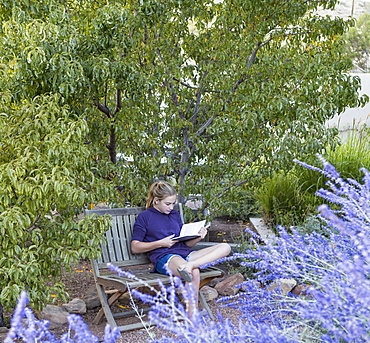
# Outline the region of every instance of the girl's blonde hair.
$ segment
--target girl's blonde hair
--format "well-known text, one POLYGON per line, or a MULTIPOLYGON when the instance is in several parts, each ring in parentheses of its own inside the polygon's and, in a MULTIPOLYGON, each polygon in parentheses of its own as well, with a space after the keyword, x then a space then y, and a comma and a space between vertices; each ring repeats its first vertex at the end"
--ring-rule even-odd
POLYGON ((148 197, 146 203, 146 207, 147 209, 154 206, 154 198, 159 198, 157 199, 162 200, 167 197, 172 196, 177 194, 173 186, 167 182, 163 181, 156 181, 151 185, 148 193, 148 197))

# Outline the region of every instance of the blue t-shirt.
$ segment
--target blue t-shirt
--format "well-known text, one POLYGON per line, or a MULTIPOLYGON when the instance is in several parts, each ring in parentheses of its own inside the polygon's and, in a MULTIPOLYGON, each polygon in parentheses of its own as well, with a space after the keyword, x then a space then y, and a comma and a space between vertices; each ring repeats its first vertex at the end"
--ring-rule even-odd
MULTIPOLYGON (((178 237, 183 223, 180 214, 176 210, 172 210, 169 214, 165 214, 152 207, 138 214, 134 227, 133 228, 132 240, 136 240, 142 242, 153 242, 164 238, 173 234, 178 237)), ((159 248, 148 252, 148 256, 152 263, 155 269, 157 261, 162 257, 168 254, 178 254, 184 258, 188 256, 193 250, 184 243, 182 241, 174 244, 171 248, 159 248)))

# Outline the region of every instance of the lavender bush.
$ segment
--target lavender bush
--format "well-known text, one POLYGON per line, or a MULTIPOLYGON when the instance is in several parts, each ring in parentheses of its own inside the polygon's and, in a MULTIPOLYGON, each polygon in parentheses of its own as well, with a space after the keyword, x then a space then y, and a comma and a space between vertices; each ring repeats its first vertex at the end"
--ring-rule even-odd
MULTIPOLYGON (((170 287, 160 284, 159 290, 152 288, 154 296, 132 291, 135 296, 153 305, 149 315, 152 323, 172 334, 151 341, 160 343, 189 342, 324 342, 369 342, 370 298, 370 173, 363 168, 363 184, 351 179, 343 180, 333 166, 322 159, 323 170, 300 163, 306 167, 318 170, 328 178, 329 190, 320 190, 317 194, 335 205, 336 211, 325 205, 320 207, 320 217, 324 233, 302 234, 290 227, 288 233, 283 227, 279 228, 279 237, 269 244, 259 246, 255 241, 255 248, 218 261, 242 258, 241 264, 252 267, 258 270, 253 281, 247 280, 243 285, 244 291, 235 296, 225 297, 219 301, 222 306, 230 306, 242 313, 236 324, 218 315, 217 321, 210 320, 205 313, 197 311, 189 319, 183 305, 178 302, 177 295, 181 294, 187 302, 195 298, 192 290, 183 285, 179 278, 173 277, 170 287), (267 285, 273 281, 282 278, 293 278, 308 287, 304 295, 295 296, 291 294, 283 295, 279 290, 269 291, 257 284, 267 285)), ((24 342, 35 342, 36 335, 44 335, 44 342, 57 342, 48 332, 46 323, 33 320, 31 313, 24 309, 24 295, 22 295, 12 322, 12 327, 5 343, 10 343, 15 336, 28 337, 24 342), (27 329, 20 324, 24 312, 27 316, 29 325, 27 329)), ((81 322, 73 323, 73 316, 70 323, 76 333, 76 340, 64 337, 61 342, 82 342, 79 338, 89 334, 81 322)), ((115 332, 109 333, 106 342, 114 342, 115 332)), ((135 277, 110 265, 112 270, 135 277)))
MULTIPOLYGON (((80 316, 72 314, 68 317, 69 329, 59 340, 49 331, 49 322, 45 320, 37 320, 30 309, 26 307, 28 300, 27 294, 24 290, 21 295, 11 320, 11 327, 6 338, 5 338, 4 343, 13 343, 15 339, 28 343, 44 342, 51 343, 81 343, 83 342, 96 343, 100 342, 99 338, 95 336, 89 331, 86 323, 84 323, 80 316)), ((115 343, 120 334, 117 328, 111 329, 108 325, 105 329, 104 343, 115 343)))
MULTIPOLYGON (((157 325, 175 334, 177 338, 163 337, 155 342, 323 342, 370 342, 370 336, 370 272, 370 173, 363 168, 363 184, 351 179, 343 180, 333 166, 322 159, 323 169, 312 167, 301 162, 303 166, 320 171, 328 180, 329 190, 320 190, 317 195, 336 205, 334 210, 323 204, 319 209, 324 233, 302 234, 290 227, 288 232, 283 228, 279 227, 279 236, 272 243, 265 245, 255 244, 255 248, 222 260, 240 259, 251 261, 240 263, 254 268, 259 271, 255 275, 257 281, 264 285, 281 278, 293 278, 309 287, 305 295, 295 296, 291 294, 284 296, 279 290, 271 291, 258 287, 256 282, 246 281, 244 285, 245 291, 235 296, 222 298, 219 302, 224 306, 231 306, 242 313, 239 323, 233 324, 227 319, 219 318, 215 322, 197 312, 190 321, 182 312, 184 322, 178 320, 179 314, 169 310, 169 306, 181 308, 173 303, 169 305, 158 301, 160 297, 150 297, 136 293, 141 299, 152 303, 151 320, 157 325)), ((173 286, 167 292, 174 294, 173 286)))

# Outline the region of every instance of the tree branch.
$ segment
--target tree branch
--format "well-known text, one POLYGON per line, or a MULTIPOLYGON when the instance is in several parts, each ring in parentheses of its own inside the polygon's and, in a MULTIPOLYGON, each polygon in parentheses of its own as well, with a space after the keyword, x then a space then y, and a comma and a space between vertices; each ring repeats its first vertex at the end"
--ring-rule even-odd
POLYGON ((214 117, 210 117, 197 131, 196 136, 200 136, 213 122, 214 117))
POLYGON ((262 42, 258 42, 256 47, 252 52, 252 54, 251 54, 246 66, 248 70, 251 67, 254 62, 256 58, 257 53, 261 46, 262 46, 262 42))
POLYGON ((188 88, 193 89, 198 89, 198 87, 192 86, 182 81, 175 77, 173 77, 173 81, 174 80, 178 82, 182 85, 188 88))
POLYGON ((121 90, 119 89, 117 89, 116 94, 116 107, 113 113, 113 117, 114 116, 121 110, 122 106, 122 99, 121 90))
POLYGON ((109 109, 104 105, 100 104, 98 100, 94 100, 94 105, 103 113, 109 118, 113 117, 112 116, 109 109))

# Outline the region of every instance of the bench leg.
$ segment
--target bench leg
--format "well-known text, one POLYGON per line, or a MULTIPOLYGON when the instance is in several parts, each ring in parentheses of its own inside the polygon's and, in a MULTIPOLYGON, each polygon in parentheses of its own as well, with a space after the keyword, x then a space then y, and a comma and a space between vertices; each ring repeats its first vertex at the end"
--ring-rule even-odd
POLYGON ((102 285, 98 285, 97 289, 99 297, 101 302, 102 308, 101 308, 96 316, 93 321, 94 324, 98 325, 105 314, 106 318, 111 327, 117 327, 115 320, 111 311, 111 306, 115 304, 120 297, 125 292, 118 291, 111 296, 108 301, 107 296, 102 285))
POLYGON ((200 291, 199 292, 199 300, 201 304, 203 307, 204 308, 205 308, 209 315, 212 320, 216 319, 215 318, 205 298, 204 294, 200 291))

